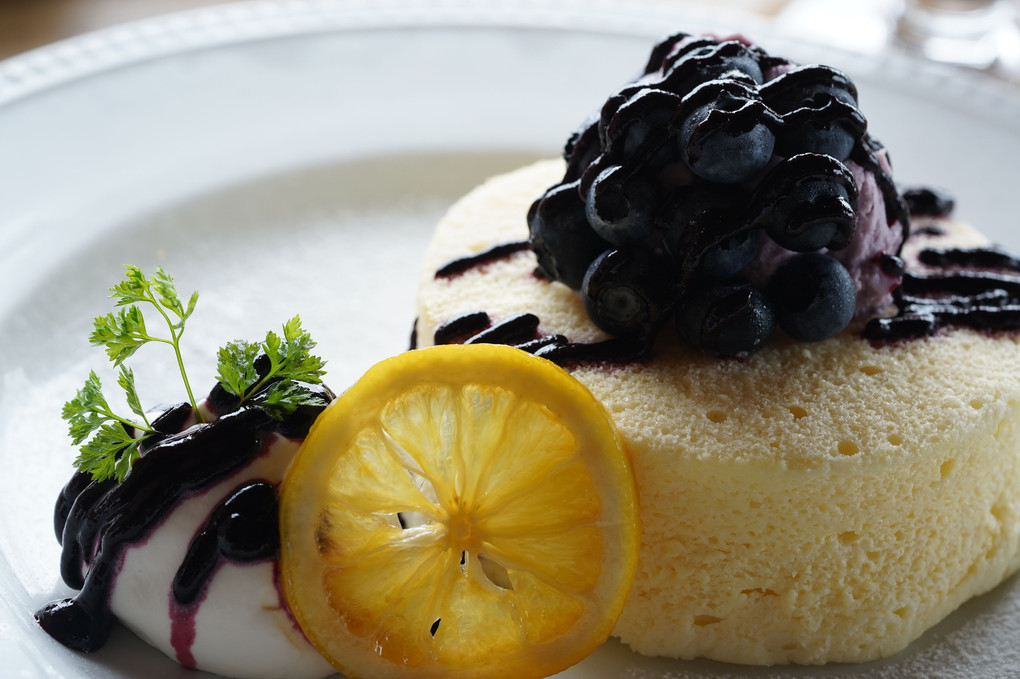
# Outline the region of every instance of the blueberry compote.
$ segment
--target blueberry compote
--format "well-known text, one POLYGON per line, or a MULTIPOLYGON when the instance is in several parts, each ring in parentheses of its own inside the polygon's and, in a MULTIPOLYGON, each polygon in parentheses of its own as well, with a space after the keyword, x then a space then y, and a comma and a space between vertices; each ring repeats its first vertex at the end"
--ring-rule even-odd
MULTIPOLYGON (((151 423, 160 435, 146 442, 139 458, 123 481, 93 481, 88 474, 76 473, 60 493, 53 518, 56 534, 62 546, 61 575, 67 585, 80 591, 73 597, 49 603, 36 613, 36 619, 49 634, 68 647, 85 652, 97 650, 106 642, 115 621, 109 603, 125 550, 150 538, 170 512, 188 497, 200 493, 246 466, 280 436, 301 440, 321 410, 334 398, 325 386, 300 383, 320 404, 304 406, 277 420, 260 404, 268 388, 241 405, 218 384, 205 402, 215 419, 195 426, 191 405, 183 403, 170 407, 151 423)), ((224 562, 249 563, 277 558, 279 551, 275 487, 266 481, 250 480, 238 485, 212 512, 194 538, 170 588, 174 605, 184 610, 196 606, 218 566, 224 562)))
MULTIPOLYGON (((823 65, 796 66, 745 42, 676 34, 656 45, 643 76, 619 90, 567 141, 565 177, 532 205, 528 217, 531 244, 543 276, 577 289, 593 322, 611 335, 649 346, 661 327, 670 321, 691 345, 721 356, 743 356, 766 345, 776 325, 800 340, 821 340, 841 332, 854 316, 856 288, 837 252, 859 252, 849 247, 857 232, 860 192, 853 170, 870 175, 885 208, 882 229, 896 228, 885 255, 896 255, 908 229, 908 214, 889 174, 884 148, 867 134, 867 124, 857 105, 857 90, 847 75, 823 65), (769 241, 789 255, 813 253, 782 268, 785 283, 772 285, 742 275, 769 241), (816 288, 808 301, 791 278, 816 288)), ((899 282, 891 275, 881 282, 883 296, 899 282)))

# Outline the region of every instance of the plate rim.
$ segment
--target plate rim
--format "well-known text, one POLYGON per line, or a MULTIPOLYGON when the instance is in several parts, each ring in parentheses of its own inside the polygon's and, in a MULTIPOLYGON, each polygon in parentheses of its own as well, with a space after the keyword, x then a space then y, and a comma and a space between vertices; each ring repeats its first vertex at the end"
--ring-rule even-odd
POLYGON ((791 45, 807 55, 839 56, 852 65, 855 77, 870 75, 900 81, 913 90, 937 92, 939 102, 948 105, 965 100, 968 108, 979 108, 990 117, 1020 131, 1020 90, 989 74, 931 62, 892 47, 871 54, 814 42, 758 14, 735 8, 702 8, 659 0, 246 0, 179 11, 119 24, 42 46, 0 61, 0 109, 68 83, 149 60, 229 45, 308 35, 384 29, 474 28, 567 30, 651 38, 661 37, 680 20, 695 22, 700 30, 739 30, 761 42, 768 40, 774 54, 791 45))
MULTIPOLYGON (((0 62, 0 117, 8 107, 69 83, 152 60, 223 46, 306 35, 353 32, 369 29, 408 29, 461 28, 569 30, 610 35, 653 38, 662 32, 653 27, 679 19, 704 22, 700 26, 720 26, 720 15, 704 16, 665 2, 649 0, 506 0, 499 2, 460 0, 287 0, 277 2, 251 0, 243 2, 168 14, 108 28, 45 46, 0 62), (582 11, 585 15, 581 26, 571 24, 582 11), (646 14, 635 17, 638 8, 646 14)), ((957 71, 897 54, 864 55, 833 47, 808 43, 748 17, 735 15, 725 23, 739 23, 765 39, 802 44, 807 51, 853 59, 855 70, 892 79, 917 78, 910 87, 947 86, 954 94, 941 93, 940 102, 954 96, 967 97, 966 107, 1002 106, 996 114, 1020 131, 1020 95, 994 80, 956 78, 957 71)), ((40 672, 45 672, 45 646, 22 649, 40 672)), ((5 641, 3 625, 7 612, 21 614, 11 602, 0 598, 0 642, 5 641)), ((0 549, 0 562, 6 555, 0 549)))

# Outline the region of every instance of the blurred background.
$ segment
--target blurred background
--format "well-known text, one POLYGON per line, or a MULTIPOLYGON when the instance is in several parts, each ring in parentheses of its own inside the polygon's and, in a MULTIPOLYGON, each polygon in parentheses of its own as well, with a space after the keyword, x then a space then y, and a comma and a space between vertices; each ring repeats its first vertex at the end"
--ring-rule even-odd
POLYGON ((62 39, 121 23, 175 11, 190 9, 238 0, 0 0, 0 59, 62 39))
MULTIPOLYGON (((973 68, 1020 85, 1020 35, 1017 18, 1020 0, 660 0, 666 3, 733 15, 747 14, 769 21, 778 29, 821 43, 862 52, 876 52, 887 48, 904 49, 937 61, 973 68)), ((60 40, 118 24, 167 13, 244 0, 0 0, 0 60, 60 40)), ((290 0, 262 0, 270 3, 290 0)))

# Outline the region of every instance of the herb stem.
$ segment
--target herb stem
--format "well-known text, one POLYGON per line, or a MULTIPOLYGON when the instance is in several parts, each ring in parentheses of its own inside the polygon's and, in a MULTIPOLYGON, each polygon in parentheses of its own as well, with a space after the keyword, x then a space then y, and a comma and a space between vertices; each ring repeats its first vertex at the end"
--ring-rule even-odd
POLYGON ((156 432, 146 418, 144 426, 135 421, 124 418, 117 415, 108 409, 104 409, 101 413, 107 416, 107 417, 133 429, 139 429, 149 434, 156 433, 156 432))
POLYGON ((180 373, 193 411, 199 423, 205 423, 205 419, 198 406, 191 387, 184 365, 182 354, 180 350, 180 338, 183 334, 183 325, 181 328, 180 333, 176 332, 174 324, 151 292, 147 295, 149 300, 164 319, 170 331, 171 340, 167 340, 158 338, 154 338, 169 344, 173 347, 180 373))

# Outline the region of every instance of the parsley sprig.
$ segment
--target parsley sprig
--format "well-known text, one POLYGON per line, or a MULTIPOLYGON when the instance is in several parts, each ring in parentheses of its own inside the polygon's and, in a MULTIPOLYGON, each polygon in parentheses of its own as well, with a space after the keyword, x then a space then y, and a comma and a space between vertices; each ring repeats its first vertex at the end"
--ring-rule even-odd
MULTIPOLYGON (((139 445, 158 433, 147 418, 136 388, 133 372, 123 362, 148 343, 163 343, 172 347, 190 403, 198 421, 204 423, 204 416, 195 399, 184 365, 180 345, 186 322, 193 312, 198 300, 198 292, 191 293, 186 305, 176 291, 173 279, 160 267, 149 278, 136 266, 125 267, 125 279, 109 290, 119 310, 96 318, 89 340, 93 346, 102 346, 115 367, 119 367, 118 384, 124 393, 128 407, 135 417, 125 417, 115 412, 104 395, 99 377, 92 371, 81 389, 61 409, 74 445, 81 446, 74 466, 98 480, 113 478, 121 482, 140 455, 139 445), (143 308, 153 307, 167 326, 168 336, 151 334, 147 328, 143 308)), ((263 342, 232 341, 217 352, 217 378, 227 392, 237 397, 239 405, 258 399, 259 405, 275 418, 280 419, 302 405, 321 405, 321 401, 297 382, 319 384, 324 373, 324 361, 310 352, 316 344, 303 328, 299 317, 295 316, 283 325, 282 336, 270 331, 263 342), (264 354, 269 368, 256 369, 257 359, 264 354)))

